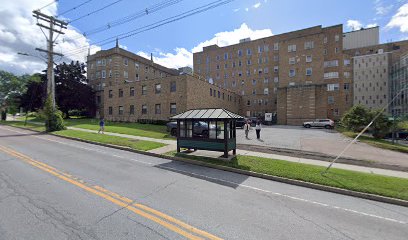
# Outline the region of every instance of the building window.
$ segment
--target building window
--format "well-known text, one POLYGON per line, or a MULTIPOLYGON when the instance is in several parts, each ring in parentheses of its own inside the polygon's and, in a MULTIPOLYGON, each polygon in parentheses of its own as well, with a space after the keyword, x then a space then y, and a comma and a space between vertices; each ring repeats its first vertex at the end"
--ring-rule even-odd
POLYGON ((155 92, 156 94, 160 94, 161 92, 161 84, 155 84, 155 92))
POLYGON ((334 97, 332 96, 328 96, 328 104, 334 104, 334 97))
POLYGON ((119 91, 119 97, 123 97, 123 89, 119 89, 118 93, 119 91))
POLYGON ((344 83, 344 90, 349 90, 350 88, 350 84, 348 83, 344 83))
POLYGON ((290 57, 289 60, 289 64, 293 64, 291 65, 295 64, 295 57, 290 57))
POLYGON ((262 53, 263 51, 263 46, 258 46, 258 53, 262 53))
POLYGON ((279 77, 274 77, 274 82, 277 83, 279 82, 279 77))
POLYGON ((113 97, 113 90, 109 90, 109 94, 108 97, 111 98, 113 97))
POLYGON ((219 90, 218 92, 218 98, 222 97, 221 96, 221 94, 219 90))
POLYGON ((249 58, 247 61, 247 65, 251 65, 251 60, 249 58))
POLYGON ((337 83, 335 84, 327 84, 327 91, 338 91, 339 89, 339 84, 337 83))
POLYGON ((256 95, 256 90, 254 89, 253 88, 252 95, 256 95))
POLYGON ((274 66, 274 73, 278 73, 279 67, 278 66, 274 66))
POLYGON ((119 106, 118 113, 119 115, 123 115, 124 111, 124 107, 123 106, 119 106))
POLYGON ((313 49, 314 47, 314 41, 308 41, 304 43, 304 49, 307 49, 305 50, 309 49, 313 49))
POLYGON ((134 115, 135 113, 134 105, 130 105, 129 112, 130 115, 134 115))
POLYGON ((269 78, 264 78, 264 84, 267 84, 269 82, 269 78))
POLYGON ((126 78, 127 80, 128 76, 128 71, 124 71, 124 78, 126 78))
POLYGON ((132 96, 135 96, 135 91, 134 87, 130 87, 130 94, 128 95, 132 96))
POLYGON ((267 68, 264 68, 264 72, 265 74, 269 73, 269 68, 265 67, 267 68))
POLYGON ((323 42, 325 45, 328 41, 328 38, 326 37, 324 37, 323 42))
POLYGON ((338 60, 332 60, 330 61, 325 61, 324 63, 324 67, 334 67, 338 66, 338 60))
POLYGON ((111 115, 113 114, 113 108, 110 106, 108 109, 108 114, 111 115))
POLYGON ((350 78, 351 75, 350 72, 344 72, 344 77, 346 78, 350 78))
POLYGON ((295 52, 296 50, 296 45, 292 44, 294 45, 288 45, 288 52, 295 52))
POLYGON ((128 66, 128 60, 129 59, 125 58, 123 60, 124 65, 127 66, 128 66))
POLYGON ((296 75, 296 71, 294 69, 290 69, 289 72, 289 77, 294 77, 296 75))
POLYGON ((96 78, 99 79, 100 77, 100 72, 98 72, 100 71, 96 72, 96 78))
POLYGON ((264 95, 268 95, 269 93, 269 88, 264 88, 264 95))
POLYGON ((112 76, 112 70, 109 70, 109 78, 113 77, 112 76))
POLYGON ((274 43, 274 49, 275 51, 279 50, 279 43, 274 43))
POLYGON ((337 52, 338 54, 339 50, 336 46, 335 51, 336 54, 337 52))
POLYGON ((135 76, 137 82, 138 81, 141 80, 139 78, 139 74, 137 72, 135 76))
POLYGON ((161 104, 155 104, 155 114, 161 114, 161 104))
POLYGON ((147 105, 142 105, 142 114, 147 114, 147 105))
POLYGON ((327 49, 324 49, 323 52, 324 55, 327 55, 327 49))
POLYGON ((327 72, 329 73, 324 73, 324 79, 327 79, 338 78, 339 76, 338 72, 327 72))
POLYGON ((264 51, 267 52, 269 51, 269 45, 264 45, 264 51))
POLYGON ((106 78, 106 71, 104 70, 101 71, 102 78, 106 78))
POLYGON ((252 81, 252 85, 256 85, 257 81, 255 79, 253 80, 252 81))
POLYGON ((228 53, 224 53, 224 60, 227 60, 228 58, 228 53))
POLYGON ((212 89, 210 87, 210 96, 212 96, 212 89))
POLYGON ((307 76, 311 76, 312 74, 312 68, 306 68, 306 74, 307 76))
POLYGON ((232 87, 236 87, 236 81, 234 81, 236 80, 232 81, 232 87))
POLYGON ((247 49, 247 55, 251 55, 251 49, 247 49))
POLYGON ((310 55, 308 56, 306 56, 306 62, 309 62, 307 63, 312 62, 312 56, 310 55))
POLYGON ((147 91, 147 87, 148 86, 144 85, 142 87, 142 95, 146 95, 147 91))
POLYGON ((275 62, 278 61, 279 61, 279 56, 277 55, 275 55, 274 54, 273 59, 275 62))
POLYGON ((241 57, 242 55, 242 50, 238 50, 238 56, 241 57))
POLYGON ((251 101, 249 100, 247 100, 247 106, 250 106, 251 105, 251 101))
POLYGON ((348 59, 344 59, 344 66, 346 66, 350 65, 350 60, 348 59))
POLYGON ((177 110, 176 103, 170 103, 170 114, 176 114, 177 112, 177 110))
POLYGON ((170 92, 176 92, 177 88, 176 86, 176 82, 171 82, 170 85, 170 92))
POLYGON ((139 71, 140 67, 138 62, 137 64, 135 61, 135 67, 136 71, 139 71))
POLYGON ((335 36, 335 42, 338 42, 339 40, 339 35, 337 33, 335 36))

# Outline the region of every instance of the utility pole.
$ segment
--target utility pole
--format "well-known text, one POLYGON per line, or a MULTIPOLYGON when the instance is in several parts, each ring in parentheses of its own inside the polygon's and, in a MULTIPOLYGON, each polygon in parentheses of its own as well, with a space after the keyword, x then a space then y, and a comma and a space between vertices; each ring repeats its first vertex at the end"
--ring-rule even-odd
POLYGON ((53 67, 54 63, 53 59, 54 55, 63 56, 62 54, 56 53, 53 50, 54 44, 56 37, 54 40, 54 32, 60 34, 65 34, 61 30, 67 28, 68 23, 42 13, 38 10, 34 10, 33 15, 37 20, 37 24, 41 29, 45 36, 47 41, 47 50, 36 48, 37 51, 43 52, 47 53, 47 95, 51 96, 53 106, 53 110, 55 110, 55 87, 54 72, 53 67), (43 28, 48 30, 48 36, 44 33, 43 28), (49 24, 49 26, 44 25, 41 21, 49 24))

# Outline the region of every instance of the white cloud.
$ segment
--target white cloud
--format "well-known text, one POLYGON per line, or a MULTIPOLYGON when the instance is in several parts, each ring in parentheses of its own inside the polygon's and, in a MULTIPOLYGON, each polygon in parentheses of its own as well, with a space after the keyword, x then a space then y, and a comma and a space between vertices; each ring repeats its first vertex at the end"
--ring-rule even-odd
POLYGON ((347 23, 347 27, 351 29, 352 30, 358 30, 362 28, 363 24, 357 20, 348 20, 347 23))
POLYGON ((259 2, 255 4, 252 6, 256 9, 260 7, 261 5, 261 3, 259 2))
POLYGON ((372 24, 367 24, 365 28, 369 28, 376 27, 379 25, 376 23, 370 23, 372 24))
POLYGON ((399 8, 397 12, 391 19, 385 27, 390 29, 393 28, 399 28, 400 31, 404 33, 408 33, 408 3, 406 3, 399 8))
POLYGON ((249 8, 245 8, 245 11, 248 12, 249 10, 249 8))
MULTIPOLYGON (((0 7, 0 69, 18 74, 39 72, 45 69, 46 65, 42 57, 43 53, 36 52, 34 48, 46 48, 46 41, 44 36, 32 15, 32 10, 42 7, 48 4, 50 0, 15 0, 11 1, 3 1, 0 7), (36 57, 17 55, 18 52, 27 53, 36 57)), ((58 43, 55 48, 56 53, 62 49, 66 52, 73 53, 70 51, 85 46, 89 46, 88 40, 80 34, 78 30, 68 25, 68 29, 64 30, 65 34, 63 39, 60 35, 58 43)), ((57 4, 55 3, 41 10, 44 14, 51 15, 56 15, 57 11, 57 4)), ((65 60, 71 59, 84 61, 84 57, 87 53, 87 47, 84 47, 85 51, 80 53, 69 55, 69 59, 65 58, 65 60)), ((57 56, 56 60, 60 59, 57 56)))
POLYGON ((387 14, 392 10, 393 6, 394 5, 391 5, 387 6, 379 6, 375 7, 376 13, 378 15, 385 15, 387 14))
POLYGON ((235 8, 237 9, 233 9, 233 12, 237 12, 240 11, 240 8, 235 8))
MULTIPOLYGON (((198 44, 192 49, 190 51, 184 48, 177 48, 173 51, 176 53, 169 53, 157 52, 158 56, 154 56, 154 61, 159 64, 163 65, 170 68, 177 68, 181 67, 188 66, 192 67, 193 63, 193 53, 198 52, 203 50, 203 47, 216 44, 221 47, 230 45, 238 43, 240 39, 251 37, 252 41, 253 40, 273 35, 270 29, 257 30, 253 30, 247 26, 244 22, 240 27, 231 31, 227 31, 214 34, 213 38, 202 42, 198 44)), ((137 53, 137 54, 149 59, 151 54, 141 51, 137 53)))

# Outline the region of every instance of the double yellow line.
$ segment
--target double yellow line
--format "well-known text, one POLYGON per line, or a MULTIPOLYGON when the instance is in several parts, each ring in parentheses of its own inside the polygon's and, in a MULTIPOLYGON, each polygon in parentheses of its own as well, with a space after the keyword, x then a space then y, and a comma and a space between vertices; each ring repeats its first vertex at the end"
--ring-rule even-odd
POLYGON ((137 203, 130 199, 110 191, 99 186, 91 186, 83 181, 46 164, 31 158, 12 149, 0 145, 0 150, 29 164, 35 167, 51 174, 60 179, 79 187, 88 192, 96 195, 108 201, 126 209, 158 224, 189 239, 222 239, 215 236, 172 217, 150 207, 137 203))

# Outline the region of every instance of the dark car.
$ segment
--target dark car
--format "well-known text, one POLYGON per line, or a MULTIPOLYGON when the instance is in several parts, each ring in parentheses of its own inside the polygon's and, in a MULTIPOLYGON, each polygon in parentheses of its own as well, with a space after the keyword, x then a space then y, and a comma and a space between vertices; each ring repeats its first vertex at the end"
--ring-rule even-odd
MULTIPOLYGON (((208 136, 209 132, 208 133, 209 128, 207 122, 199 121, 198 122, 194 122, 194 128, 193 126, 194 131, 194 135, 199 136, 208 136)), ((171 133, 172 136, 176 136, 177 134, 177 122, 169 122, 165 125, 167 126, 167 131, 171 133)), ((215 130, 215 127, 214 128, 215 130)))
POLYGON ((246 120, 244 119, 240 119, 236 120, 236 128, 244 128, 245 122, 246 124, 246 120))

